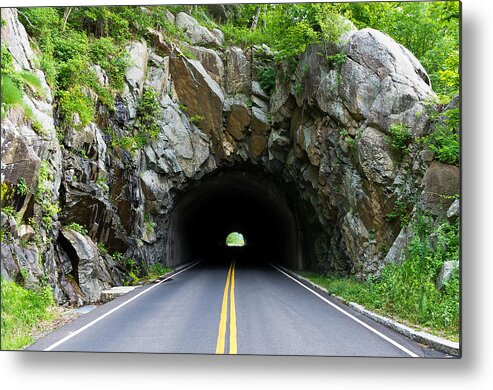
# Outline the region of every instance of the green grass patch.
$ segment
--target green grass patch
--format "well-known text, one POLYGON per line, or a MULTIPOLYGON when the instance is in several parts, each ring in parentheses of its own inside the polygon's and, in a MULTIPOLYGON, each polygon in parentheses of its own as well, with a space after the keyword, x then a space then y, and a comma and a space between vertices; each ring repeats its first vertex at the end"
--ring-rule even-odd
POLYGON ((171 271, 171 268, 166 267, 159 263, 153 263, 147 270, 147 274, 145 278, 146 280, 154 279, 163 275, 171 271))
POLYGON ((8 106, 11 106, 19 104, 22 102, 23 93, 19 87, 15 84, 11 77, 7 76, 2 76, 1 79, 2 103, 8 106))
POLYGON ((444 262, 448 260, 457 260, 459 256, 459 231, 457 223, 443 223, 434 228, 430 217, 420 215, 412 224, 414 235, 410 241, 405 259, 401 264, 389 264, 385 266, 379 278, 370 277, 365 281, 361 281, 351 276, 323 276, 307 272, 301 274, 315 283, 324 287, 330 292, 346 300, 354 302, 378 313, 395 319, 408 325, 454 341, 458 341, 460 321, 459 314, 459 295, 460 283, 458 270, 455 271, 449 281, 441 289, 437 288, 435 282, 444 262), (435 241, 432 244, 430 237, 435 241))
POLYGON ((49 309, 55 306, 52 290, 50 287, 44 287, 38 292, 25 289, 14 282, 2 280, 1 285, 1 350, 16 350, 21 349, 30 344, 34 341, 33 332, 39 325, 41 321, 50 320, 54 318, 54 314, 49 309))

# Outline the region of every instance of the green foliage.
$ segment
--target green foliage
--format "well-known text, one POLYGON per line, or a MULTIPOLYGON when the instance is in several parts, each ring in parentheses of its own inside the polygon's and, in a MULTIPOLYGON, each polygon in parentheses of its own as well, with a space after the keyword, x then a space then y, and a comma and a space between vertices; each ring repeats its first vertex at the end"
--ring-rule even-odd
POLYGON ((32 92, 37 96, 43 96, 44 94, 43 87, 40 80, 39 79, 36 75, 26 70, 23 70, 18 73, 18 76, 22 81, 23 86, 26 85, 30 87, 32 92))
POLYGON ((343 52, 340 52, 335 54, 327 56, 327 59, 331 64, 336 65, 342 65, 346 62, 347 58, 347 53, 343 52))
POLYGON ((163 264, 157 263, 153 263, 155 264, 150 265, 147 271, 146 279, 154 279, 163 275, 171 271, 171 269, 162 265, 163 264))
POLYGON ((80 86, 75 86, 66 91, 61 91, 59 95, 60 96, 58 105, 60 114, 62 119, 62 123, 66 126, 69 126, 77 128, 82 128, 88 125, 94 118, 95 112, 93 102, 87 95, 80 86))
POLYGON ((149 213, 145 212, 144 215, 144 223, 146 231, 149 234, 153 232, 156 226, 156 224, 152 219, 149 213))
POLYGON ((432 128, 433 129, 431 134, 423 138, 424 143, 429 149, 435 153, 435 157, 437 160, 447 164, 458 165, 460 157, 460 147, 458 130, 460 119, 459 108, 447 110, 441 118, 437 118, 432 128))
POLYGON ((189 118, 191 123, 196 124, 194 125, 199 125, 204 118, 203 116, 196 114, 197 115, 193 115, 189 118))
POLYGON ((6 205, 11 199, 11 195, 9 185, 5 182, 1 182, 0 187, 0 203, 3 209, 6 205))
POLYGON ((116 90, 122 90, 124 86, 124 74, 126 69, 129 64, 129 59, 127 54, 123 47, 117 45, 112 37, 102 37, 91 42, 89 51, 92 61, 103 69, 104 69, 108 78, 111 87, 116 90))
POLYGON ((27 290, 12 281, 1 280, 1 350, 16 350, 21 349, 33 342, 32 332, 38 326, 40 321, 52 319, 53 315, 49 309, 55 305, 52 291, 50 287, 44 287, 38 292, 27 290))
POLYGON ((352 137, 351 137, 349 133, 346 129, 343 129, 339 131, 339 132, 345 143, 348 147, 352 147, 356 145, 356 140, 352 137))
POLYGON ((80 233, 81 234, 87 236, 88 234, 88 229, 83 226, 77 223, 73 222, 65 226, 68 229, 73 230, 80 233))
POLYGON ((407 226, 410 221, 410 217, 411 217, 410 213, 412 209, 412 203, 403 199, 397 199, 394 205, 393 210, 385 215, 385 219, 390 222, 400 221, 402 227, 407 226))
POLYGON ((137 109, 137 118, 140 132, 144 133, 148 135, 149 139, 154 139, 157 135, 159 131, 159 127, 157 119, 161 114, 161 109, 158 98, 158 93, 154 91, 152 87, 148 87, 144 89, 143 94, 139 102, 137 109))
POLYGON ((2 75, 1 80, 2 104, 2 109, 4 105, 7 107, 21 104, 22 100, 23 94, 20 88, 14 82, 11 77, 2 75))
POLYGON ((107 248, 106 247, 104 244, 105 243, 98 242, 97 245, 98 250, 103 254, 107 254, 108 252, 107 248))
POLYGON ((225 43, 243 46, 265 43, 276 51, 276 60, 291 60, 303 53, 309 44, 325 42, 337 43, 342 33, 346 31, 348 27, 343 21, 333 4, 325 3, 302 3, 298 4, 266 4, 262 5, 244 4, 238 7, 235 17, 219 28, 225 33, 225 43), (259 14, 259 21, 255 29, 250 26, 251 21, 257 10, 257 5, 263 9, 259 14))
POLYGON ((17 195, 23 196, 27 195, 28 191, 28 187, 26 182, 24 178, 20 177, 16 185, 16 189, 15 191, 17 195))
POLYGON ((107 181, 108 180, 104 177, 99 177, 95 182, 97 186, 101 188, 104 192, 109 192, 109 187, 107 181))
POLYGON ((38 174, 38 184, 35 196, 35 202, 40 205, 42 215, 41 219, 43 227, 47 230, 52 230, 54 221, 57 217, 57 215, 61 210, 57 201, 52 201, 51 194, 51 188, 54 182, 54 176, 48 162, 44 161, 41 161, 40 168, 38 174))
POLYGON ((412 139, 411 133, 406 125, 402 123, 394 123, 389 127, 389 131, 390 135, 386 137, 387 143, 392 150, 396 152, 403 153, 407 153, 409 150, 409 145, 412 139))
POLYGON ((331 292, 345 299, 359 303, 370 309, 426 329, 436 334, 456 340, 458 336, 459 326, 459 273, 456 271, 442 289, 438 289, 435 283, 444 261, 459 260, 459 229, 458 222, 453 223, 445 222, 435 227, 432 217, 420 213, 411 224, 412 234, 404 261, 400 264, 389 264, 384 267, 380 278, 372 277, 363 282, 351 277, 323 277, 311 274, 305 275, 315 282, 324 286, 331 292))
POLYGON ((270 66, 266 66, 258 70, 259 83, 263 90, 270 96, 275 88, 276 80, 276 70, 275 66, 271 65, 270 66))
POLYGON ((162 113, 162 110, 158 98, 158 93, 154 91, 152 87, 147 87, 144 90, 137 109, 137 117, 133 136, 124 136, 117 139, 113 139, 113 146, 119 146, 130 152, 132 156, 135 151, 140 149, 156 138, 160 129, 158 121, 162 113))
POLYGON ((180 45, 181 54, 185 57, 189 59, 197 60, 197 56, 184 45, 180 45))

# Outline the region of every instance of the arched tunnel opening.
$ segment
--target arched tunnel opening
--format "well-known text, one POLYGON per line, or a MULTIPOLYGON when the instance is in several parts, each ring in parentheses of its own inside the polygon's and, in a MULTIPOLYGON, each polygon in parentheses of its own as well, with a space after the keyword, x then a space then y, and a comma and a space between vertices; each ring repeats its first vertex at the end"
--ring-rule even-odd
POLYGON ((179 197, 171 215, 168 242, 168 265, 176 266, 200 259, 211 264, 233 260, 246 264, 277 263, 292 269, 300 269, 309 268, 314 253, 313 240, 310 234, 313 229, 314 212, 310 212, 310 205, 300 197, 292 184, 282 182, 275 177, 256 169, 229 169, 214 173, 189 186, 179 197), (227 246, 226 239, 233 232, 241 234, 244 239, 244 245, 227 246))

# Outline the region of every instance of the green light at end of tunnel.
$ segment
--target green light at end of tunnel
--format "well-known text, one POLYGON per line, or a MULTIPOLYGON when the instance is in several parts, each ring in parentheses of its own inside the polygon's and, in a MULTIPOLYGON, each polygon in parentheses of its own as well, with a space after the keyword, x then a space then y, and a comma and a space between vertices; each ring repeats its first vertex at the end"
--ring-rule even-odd
POLYGON ((231 247, 241 247, 245 246, 245 240, 242 234, 237 232, 232 232, 227 236, 226 241, 226 246, 231 247))

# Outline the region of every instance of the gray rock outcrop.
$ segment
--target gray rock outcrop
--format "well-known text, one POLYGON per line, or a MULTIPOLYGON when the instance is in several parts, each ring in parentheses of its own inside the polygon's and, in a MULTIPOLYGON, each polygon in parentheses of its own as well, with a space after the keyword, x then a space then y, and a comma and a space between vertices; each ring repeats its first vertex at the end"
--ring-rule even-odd
MULTIPOLYGON (((379 272, 386 263, 401 261, 410 238, 409 229, 401 226, 402 217, 412 217, 415 207, 407 204, 414 199, 437 218, 445 216, 454 222, 458 216, 459 168, 436 161, 432 152, 411 141, 406 153, 398 153, 389 146, 389 127, 397 123, 406 127, 414 138, 429 132, 429 119, 424 106, 434 97, 426 71, 409 51, 378 30, 349 28, 344 40, 329 52, 321 45, 310 45, 293 72, 287 64, 277 63, 275 88, 268 94, 262 89, 257 69, 274 61, 269 48, 226 47, 220 30, 210 31, 184 12, 168 16, 191 42, 178 45, 158 31, 148 31, 147 40, 130 43, 126 49, 130 58, 123 91, 115 94, 114 113, 98 103, 97 118, 82 129, 68 128, 57 139, 52 97, 15 10, 1 9, 6 25, 2 27, 2 40, 13 57, 16 68, 36 72, 48 92, 43 97, 26 95, 24 99, 45 131, 40 136, 17 108, 12 108, 2 120, 2 183, 8 183, 10 194, 14 194, 14 187, 22 177, 30 191, 23 197, 12 195, 12 204, 23 221, 19 224, 2 212, 2 228, 12 234, 9 243, 2 242, 2 276, 19 281, 22 267, 27 269, 25 285, 35 288, 44 274, 61 302, 76 305, 99 300, 102 290, 125 282, 124 270, 105 251, 131 258, 142 268, 157 262, 167 264, 167 244, 171 215, 179 194, 208 175, 235 166, 261 171, 294 187, 300 200, 312 213, 314 262, 306 266, 328 272, 348 272, 362 278, 379 272), (138 150, 127 150, 114 141, 134 136, 138 104, 146 86, 156 91, 160 110, 156 118, 159 133, 138 150), (49 204, 35 199, 41 165, 49 173, 44 194, 49 204), (75 222, 88 230, 87 236, 64 227, 75 222), (338 52, 345 60, 334 63, 329 58, 338 52), (27 218, 32 218, 35 226, 28 228, 27 218), (45 223, 50 205, 50 227, 45 223), (21 249, 20 238, 29 243, 21 249)), ((108 81, 102 69, 94 69, 103 86, 108 81)))

